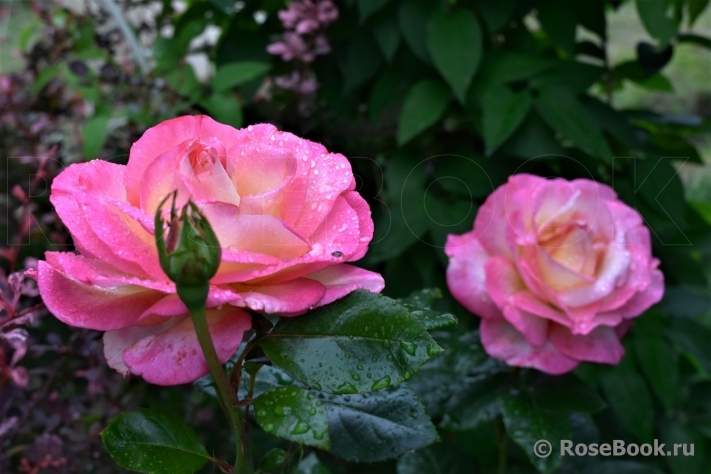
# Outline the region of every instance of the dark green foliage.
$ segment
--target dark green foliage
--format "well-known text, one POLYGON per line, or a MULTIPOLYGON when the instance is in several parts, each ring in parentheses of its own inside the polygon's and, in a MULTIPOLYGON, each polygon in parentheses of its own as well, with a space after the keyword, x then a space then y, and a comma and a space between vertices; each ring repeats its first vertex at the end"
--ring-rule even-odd
POLYGON ((211 458, 191 427, 179 418, 151 410, 142 409, 134 412, 124 412, 107 427, 101 434, 104 444, 118 464, 130 470, 156 474, 183 473, 188 474, 194 472, 211 458))

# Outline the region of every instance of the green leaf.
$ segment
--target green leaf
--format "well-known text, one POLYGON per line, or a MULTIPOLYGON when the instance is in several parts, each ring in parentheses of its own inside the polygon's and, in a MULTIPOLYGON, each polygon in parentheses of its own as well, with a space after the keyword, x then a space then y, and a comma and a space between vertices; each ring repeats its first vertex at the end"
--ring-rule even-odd
POLYGON ((391 259, 403 253, 426 232, 427 228, 426 214, 422 205, 422 200, 425 190, 426 171, 424 166, 417 166, 413 168, 413 163, 406 154, 396 154, 388 157, 383 175, 383 181, 387 187, 385 195, 386 200, 379 208, 375 220, 375 232, 367 257, 368 263, 375 263, 391 259))
POLYGON ((385 16, 382 20, 375 24, 373 29, 375 38, 382 53, 388 62, 392 61, 400 42, 400 34, 396 18, 393 16, 385 16))
POLYGON ((406 379, 428 359, 442 350, 429 335, 423 325, 403 307, 394 300, 365 291, 356 291, 348 296, 299 318, 282 318, 261 343, 264 352, 274 364, 284 369, 296 379, 314 388, 332 393, 353 393, 379 390, 406 379))
POLYGON ((214 119, 219 122, 230 125, 236 128, 241 128, 243 119, 241 105, 233 96, 225 93, 214 93, 199 104, 205 108, 214 119))
POLYGON ((49 82, 60 75, 62 71, 61 65, 54 65, 46 68, 41 71, 36 77, 31 87, 30 92, 33 97, 36 97, 49 82))
POLYGON ((630 359, 626 357, 620 365, 606 368, 601 377, 602 388, 609 404, 624 426, 642 442, 650 442, 653 438, 653 425, 654 413, 651 399, 645 383, 636 370, 630 359))
MULTIPOLYGON (((707 289, 699 289, 681 286, 670 286, 665 287, 664 295, 659 307, 666 313, 681 318, 701 318, 711 312, 711 292, 707 289)), ((706 217, 711 221, 711 213, 706 217)), ((709 207, 711 204, 703 203, 709 207)), ((711 212, 711 207, 708 212, 711 212)))
POLYGON ((513 92, 507 86, 499 85, 493 85, 485 90, 481 98, 482 114, 482 126, 483 136, 486 147, 486 154, 491 155, 521 124, 530 110, 532 102, 529 93, 525 90, 518 92, 513 92))
POLYGON ((392 109, 403 101, 412 85, 409 78, 404 76, 393 66, 386 69, 377 80, 372 88, 368 102, 368 109, 370 121, 377 124, 383 111, 392 109))
POLYGON ((358 0, 358 4, 360 16, 360 21, 362 24, 366 20, 373 14, 388 4, 390 0, 358 0))
POLYGON ((212 87, 215 92, 224 92, 263 75, 267 73, 271 68, 271 64, 262 62, 248 61, 240 61, 242 62, 229 63, 218 68, 212 80, 212 87))
POLYGON ((288 454, 283 449, 275 448, 270 450, 264 455, 259 464, 259 469, 264 472, 268 472, 276 470, 282 466, 288 458, 288 454))
POLYGON ((711 372, 711 353, 708 348, 711 340, 711 329, 704 325, 700 324, 695 321, 686 319, 675 319, 670 322, 669 329, 667 333, 670 338, 674 342, 680 347, 682 351, 691 356, 707 371, 711 372))
POLYGON ((188 64, 182 64, 176 66, 164 75, 166 80, 174 90, 191 102, 196 101, 200 91, 200 84, 196 76, 192 67, 188 64))
POLYGON ((462 431, 477 428, 481 423, 493 420, 501 412, 501 397, 509 391, 511 387, 509 374, 495 374, 497 375, 480 377, 470 382, 462 389, 457 391, 447 403, 444 408, 445 413, 442 419, 441 427, 454 431, 462 431))
POLYGON ((413 391, 404 385, 366 394, 337 396, 318 394, 329 417, 329 427, 331 435, 331 452, 335 455, 347 460, 357 462, 376 462, 400 456, 405 453, 431 444, 437 440, 437 431, 425 412, 413 391))
POLYGON ((672 160, 660 158, 658 159, 651 159, 635 160, 634 167, 636 182, 638 187, 635 191, 649 208, 664 219, 665 223, 675 226, 685 226, 686 205, 683 186, 676 169, 672 166, 672 160))
POLYGON ((212 17, 216 11, 210 2, 196 2, 191 4, 188 8, 175 22, 175 31, 172 39, 173 43, 173 47, 181 56, 187 53, 190 42, 197 36, 203 33, 208 25, 213 21, 212 17))
POLYGON ((693 163, 703 163, 698 151, 695 146, 690 143, 682 135, 673 133, 665 133, 660 131, 654 132, 647 143, 650 145, 650 154, 667 157, 681 157, 678 159, 687 159, 693 163))
POLYGON ((522 124, 509 140, 506 141, 500 149, 501 153, 517 156, 526 159, 536 158, 548 155, 564 155, 565 151, 555 138, 553 131, 540 117, 537 113, 533 112, 526 117, 522 124))
POLYGON ((428 23, 427 34, 427 46, 436 67, 451 87, 457 97, 463 103, 465 99, 466 92, 482 57, 482 35, 480 26, 473 13, 469 10, 457 9, 448 14, 444 13, 435 14, 428 23))
POLYGON ((428 51, 426 37, 426 27, 428 21, 437 9, 437 2, 418 0, 405 0, 401 3, 398 13, 398 22, 403 36, 413 53, 422 61, 428 64, 432 62, 428 51))
POLYGON ((671 452, 672 446, 678 443, 685 445, 687 452, 692 445, 695 453, 691 456, 687 456, 683 454, 683 447, 679 446, 678 454, 665 457, 665 460, 671 469, 672 474, 707 474, 709 469, 708 457, 706 448, 707 442, 700 433, 689 426, 666 419, 662 424, 661 435, 661 442, 666 443, 666 450, 671 452))
POLYGON ((185 53, 184 49, 178 44, 178 40, 175 38, 167 38, 162 36, 158 36, 153 46, 153 56, 156 61, 156 70, 160 72, 167 72, 179 65, 185 53))
POLYGON ((111 422, 108 427, 101 432, 103 442, 110 454, 119 465, 130 470, 155 474, 187 474, 195 472, 211 458, 192 428, 174 416, 147 409, 141 409, 136 411, 124 412, 111 422))
POLYGON ((91 160, 98 157, 106 141, 108 134, 108 125, 109 117, 105 115, 96 115, 81 127, 82 145, 83 152, 85 160, 91 160))
POLYGON ((687 201, 690 206, 709 224, 711 224, 711 203, 695 201, 687 201))
MULTIPOLYGON (((509 368, 504 364, 489 357, 481 345, 478 330, 461 335, 448 331, 435 333, 437 342, 445 349, 444 353, 432 359, 422 366, 418 372, 408 381, 408 385, 416 392, 425 406, 428 414, 433 418, 442 416, 448 413, 452 414, 451 407, 456 407, 459 399, 465 402, 469 398, 468 389, 478 384, 485 378, 504 373, 509 374, 509 368)), ((501 383, 507 387, 510 383, 501 383)))
MULTIPOLYGON (((255 398, 268 391, 274 388, 279 388, 294 385, 294 380, 290 376, 280 369, 276 367, 266 365, 262 365, 256 373, 255 378, 255 384, 253 396, 255 398)), ((243 370, 242 383, 238 394, 240 399, 246 398, 252 377, 246 370, 243 370)))
POLYGON ((674 48, 672 45, 668 45, 664 48, 655 47, 654 45, 644 42, 639 42, 636 48, 637 59, 641 68, 645 76, 650 76, 662 70, 665 66, 673 58, 674 48))
POLYGON ((397 474, 472 474, 472 460, 462 451, 452 444, 440 444, 432 446, 407 454, 398 460, 397 467, 397 474))
POLYGON ((257 423, 267 432, 291 441, 328 450, 331 442, 328 425, 328 418, 322 404, 311 391, 295 386, 288 386, 270 390, 256 398, 253 402, 257 423))
POLYGON ((544 58, 539 55, 535 55, 512 51, 486 51, 478 77, 481 77, 484 82, 491 82, 502 84, 524 80, 549 69, 558 62, 544 58))
MULTIPOLYGON (((437 437, 436 431, 429 418, 425 415, 424 408, 413 391, 405 385, 399 385, 375 392, 364 394, 331 395, 323 392, 315 393, 315 398, 309 400, 307 395, 307 401, 314 401, 317 407, 325 409, 328 418, 329 434, 331 442, 330 451, 337 456, 347 459, 365 462, 373 462, 400 455, 407 451, 420 448, 432 443, 437 437)), ((264 366, 256 375, 256 393, 266 388, 268 393, 278 390, 294 389, 312 393, 297 386, 284 386, 283 381, 289 378, 280 368, 264 366)), ((318 473, 323 472, 315 468, 311 472, 318 473)), ((243 385, 249 384, 249 380, 245 380, 243 385)), ((269 405, 273 408, 278 405, 269 405)))
POLYGON ((548 124, 566 138, 572 141, 587 152, 600 159, 608 159, 612 157, 612 153, 602 132, 591 115, 587 111, 574 94, 565 89, 557 88, 546 88, 540 92, 534 103, 537 111, 548 124))
POLYGON ((691 26, 695 23, 698 18, 708 6, 711 0, 690 0, 686 2, 688 18, 688 25, 691 26))
POLYGON ((575 52, 575 37, 577 21, 575 8, 571 8, 569 3, 565 0, 545 0, 538 5, 538 18, 541 23, 543 31, 548 35, 552 42, 565 51, 569 56, 573 56, 575 52))
POLYGON ((513 14, 515 9, 515 0, 500 0, 495 2, 481 2, 477 4, 477 6, 483 17, 486 24, 490 31, 494 32, 506 25, 513 14))
POLYGON ((576 4, 575 9, 578 22, 589 31, 596 33, 603 42, 607 41, 606 4, 605 0, 593 0, 576 4))
POLYGON ((356 33, 350 44, 346 59, 345 74, 345 80, 343 88, 344 92, 349 92, 371 79, 380 69, 382 62, 382 57, 379 51, 379 48, 370 32, 366 30, 362 30, 356 33))
POLYGON ((579 378, 572 375, 566 375, 555 377, 546 376, 531 388, 531 392, 538 406, 543 409, 562 412, 561 416, 566 416, 569 412, 586 413, 595 413, 605 408, 607 405, 593 388, 582 382, 579 378))
POLYGON ((586 97, 584 103, 586 109, 595 119, 598 125, 604 130, 608 132, 616 139, 629 148, 638 148, 638 143, 635 137, 635 131, 629 122, 628 118, 624 115, 598 99, 590 97, 586 97))
POLYGON ((654 0, 656 1, 642 0, 636 0, 636 5, 638 13, 646 30, 651 36, 659 41, 663 45, 667 45, 677 32, 678 22, 668 16, 667 12, 669 3, 666 1, 654 0))
POLYGON ((656 394, 667 409, 671 409, 678 396, 679 373, 678 368, 678 355, 660 334, 635 334, 633 345, 636 357, 646 377, 656 394))
MULTIPOLYGON (((424 207, 427 213, 431 243, 436 248, 435 252, 445 266, 449 263, 443 249, 450 234, 461 234, 471 230, 473 217, 477 214, 478 207, 473 203, 473 199, 468 195, 464 197, 456 196, 437 197, 438 192, 433 191, 433 187, 428 189, 424 197, 424 207)), ((437 186, 450 182, 452 189, 457 185, 465 190, 467 186, 464 181, 458 181, 452 176, 436 182, 437 186)))
POLYGON ((674 92, 673 86, 667 77, 658 73, 643 79, 636 82, 637 84, 646 89, 663 92, 674 92))
POLYGON ((301 461, 292 474, 332 474, 319 460, 315 453, 311 453, 301 461))
MULTIPOLYGON (((438 185, 448 192, 463 197, 467 204, 471 204, 471 198, 485 198, 494 191, 494 183, 504 182, 508 176, 507 168, 492 160, 474 155, 453 155, 441 155, 437 157, 435 175, 438 185)), ((471 225, 476 209, 472 209, 473 213, 467 217, 470 231, 471 225)))
POLYGON ((230 0, 209 0, 214 6, 218 8, 223 12, 227 14, 230 14, 234 12, 234 3, 230 0))
POLYGON ((545 69, 539 74, 531 78, 530 83, 530 87, 534 89, 543 89, 555 87, 559 87, 578 94, 586 92, 590 87, 601 79, 604 72, 604 68, 595 65, 587 64, 576 61, 556 61, 550 67, 545 69))
MULTIPOLYGON (((535 403, 528 393, 522 392, 514 395, 505 395, 501 397, 501 406, 504 424, 509 435, 524 451, 533 465, 540 471, 546 474, 554 472, 559 466, 561 462, 561 456, 558 447, 560 440, 571 439, 571 428, 567 417, 562 416, 557 412, 543 409, 535 403), (534 448, 539 440, 545 440, 549 442, 553 453, 546 457, 540 457, 534 452, 534 448)), ((539 444, 537 449, 541 449, 539 444)))
POLYGON ((432 289, 424 289, 414 292, 406 298, 402 298, 397 300, 399 304, 403 306, 424 325, 427 330, 435 329, 457 325, 457 318, 452 314, 431 309, 435 301, 442 298, 442 293, 438 288, 432 289))
POLYGON ((663 471, 648 463, 642 463, 633 461, 621 460, 616 460, 612 461, 599 461, 588 464, 585 468, 581 470, 581 474, 663 474, 663 471))
POLYGON ((586 40, 580 42, 575 45, 575 54, 587 56, 601 60, 605 61, 606 54, 605 50, 597 44, 591 41, 586 40))
POLYGON ((398 124, 397 140, 399 145, 403 145, 432 125, 440 119, 446 110, 450 97, 448 89, 437 81, 426 79, 414 85, 410 90, 403 105, 398 124))

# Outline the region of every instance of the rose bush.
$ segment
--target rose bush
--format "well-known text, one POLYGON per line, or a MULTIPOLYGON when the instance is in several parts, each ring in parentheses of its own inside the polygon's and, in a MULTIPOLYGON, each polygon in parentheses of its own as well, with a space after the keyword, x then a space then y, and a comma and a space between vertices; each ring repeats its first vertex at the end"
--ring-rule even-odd
POLYGON ((553 374, 568 372, 582 361, 618 364, 624 352, 620 339, 633 319, 662 298, 664 284, 663 274, 657 269, 659 261, 652 257, 650 234, 638 212, 619 201, 610 187, 585 179, 569 181, 519 174, 512 177, 487 198, 476 217, 473 230, 462 235, 449 235, 445 250, 450 259, 446 280, 454 298, 482 319, 480 328, 482 343, 489 354, 514 366, 531 367, 553 374))
POLYGON ((207 305, 207 319, 220 361, 225 362, 236 350, 252 320, 244 308, 263 313, 296 316, 361 288, 379 293, 385 285, 380 275, 344 263, 363 257, 374 232, 369 207, 356 191, 352 167, 343 155, 328 152, 322 145, 305 140, 265 124, 238 130, 203 116, 185 116, 164 122, 148 130, 132 147, 126 167, 100 160, 70 166, 52 181, 51 201, 70 232, 79 253, 47 252, 37 271, 40 293, 49 310, 62 321, 73 326, 104 331, 105 355, 110 366, 124 374, 140 375, 149 382, 164 385, 187 383, 207 373, 207 366, 185 306, 176 295, 175 286, 161 270, 156 250, 154 216, 161 201, 176 189, 178 207, 191 199, 208 218, 222 246, 222 262, 211 284, 207 305))

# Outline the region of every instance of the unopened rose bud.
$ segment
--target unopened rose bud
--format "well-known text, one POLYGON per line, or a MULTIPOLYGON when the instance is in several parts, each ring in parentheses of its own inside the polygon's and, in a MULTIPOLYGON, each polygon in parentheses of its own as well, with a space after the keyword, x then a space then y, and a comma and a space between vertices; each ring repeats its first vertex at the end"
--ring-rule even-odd
POLYGON ((155 231, 160 262, 162 268, 169 278, 179 286, 185 287, 206 285, 215 274, 219 266, 221 258, 221 246, 209 222, 191 200, 179 211, 175 208, 176 192, 164 199, 156 212, 155 221, 155 231), (170 215, 168 235, 164 238, 162 210, 164 204, 172 196, 173 201, 170 215))

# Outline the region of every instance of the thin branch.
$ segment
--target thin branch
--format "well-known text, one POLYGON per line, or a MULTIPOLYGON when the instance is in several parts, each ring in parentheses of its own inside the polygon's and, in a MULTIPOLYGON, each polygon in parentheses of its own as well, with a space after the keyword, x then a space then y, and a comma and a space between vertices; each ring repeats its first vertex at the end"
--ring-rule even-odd
POLYGON ((148 72, 148 65, 143 50, 138 41, 133 31, 126 21, 120 9, 114 0, 104 0, 104 3, 109 13, 117 23, 120 30, 124 36, 128 44, 132 51, 135 60, 144 75, 148 72))

